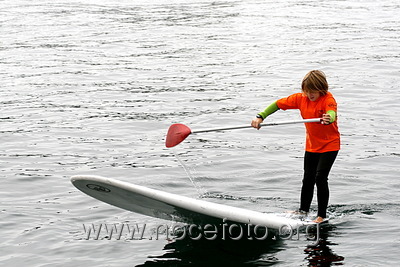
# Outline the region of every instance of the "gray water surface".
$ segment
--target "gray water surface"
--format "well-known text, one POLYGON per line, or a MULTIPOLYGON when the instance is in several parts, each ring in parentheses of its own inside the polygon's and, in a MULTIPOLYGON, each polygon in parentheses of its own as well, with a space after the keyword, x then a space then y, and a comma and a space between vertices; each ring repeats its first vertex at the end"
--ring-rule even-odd
MULTIPOLYGON (((400 6, 396 0, 372 1, 207 1, 104 1, 100 0, 50 1, 0 1, 0 142, 0 234, 0 263, 4 266, 133 266, 141 265, 206 266, 274 265, 279 266, 329 266, 339 264, 350 266, 394 266, 398 264, 399 241, 400 183, 398 177, 400 169, 399 121, 400 77, 400 6), (196 242, 155 237, 157 226, 172 223, 118 209, 84 195, 70 184, 70 176, 86 174, 105 176, 195 198, 270 213, 280 213, 297 208, 301 183, 304 140, 304 125, 278 126, 257 130, 249 129, 192 135, 174 149, 166 149, 164 143, 167 130, 172 123, 183 123, 195 130, 249 124, 254 115, 273 101, 299 91, 302 77, 311 69, 323 69, 339 106, 338 117, 342 140, 342 148, 330 175, 330 224, 317 249, 302 234, 299 239, 256 244, 251 242, 196 242), (84 232, 84 226, 98 225, 147 225, 143 239, 117 238, 101 231, 98 240, 84 232), (193 184, 178 159, 182 162, 192 176, 193 184)), ((298 111, 278 111, 270 120, 278 121, 299 119, 298 111)))

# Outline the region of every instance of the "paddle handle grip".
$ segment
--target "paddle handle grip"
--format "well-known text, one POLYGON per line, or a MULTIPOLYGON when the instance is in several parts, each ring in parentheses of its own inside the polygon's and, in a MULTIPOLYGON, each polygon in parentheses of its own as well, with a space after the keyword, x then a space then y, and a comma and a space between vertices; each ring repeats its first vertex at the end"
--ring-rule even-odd
MULTIPOLYGON (((269 126, 284 125, 288 124, 307 123, 316 122, 320 122, 323 120, 320 118, 314 118, 310 119, 296 120, 290 121, 272 122, 268 123, 264 123, 260 124, 260 127, 269 126)), ((219 131, 230 130, 247 128, 251 128, 253 126, 249 125, 244 125, 246 126, 239 126, 220 128, 215 129, 211 129, 192 131, 191 133, 193 134, 206 132, 219 131)))

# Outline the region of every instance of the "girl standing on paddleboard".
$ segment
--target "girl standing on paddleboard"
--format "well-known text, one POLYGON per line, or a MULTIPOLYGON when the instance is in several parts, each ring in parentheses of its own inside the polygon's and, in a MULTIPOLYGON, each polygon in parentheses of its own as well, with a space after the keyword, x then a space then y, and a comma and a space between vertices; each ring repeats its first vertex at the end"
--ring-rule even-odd
POLYGON ((306 129, 306 140, 304 162, 304 173, 301 192, 299 213, 308 213, 313 198, 314 186, 316 183, 317 188, 318 213, 314 222, 320 223, 327 217, 326 212, 328 204, 329 198, 328 175, 340 148, 340 134, 338 130, 337 119, 337 104, 332 94, 328 90, 328 85, 325 74, 321 71, 317 70, 313 70, 306 74, 301 84, 302 92, 293 94, 285 98, 280 99, 272 103, 263 111, 257 114, 256 118, 252 121, 251 125, 255 128, 259 129, 261 124, 265 118, 280 109, 299 109, 302 117, 305 119, 314 118, 322 118, 321 124, 317 122, 311 123, 305 123, 306 129))

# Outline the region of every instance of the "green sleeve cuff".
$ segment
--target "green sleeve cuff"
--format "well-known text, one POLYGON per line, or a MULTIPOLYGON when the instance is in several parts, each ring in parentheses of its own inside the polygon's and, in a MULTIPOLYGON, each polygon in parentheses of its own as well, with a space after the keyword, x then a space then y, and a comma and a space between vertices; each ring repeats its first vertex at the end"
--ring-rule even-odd
POLYGON ((336 119, 336 112, 332 110, 328 110, 326 113, 330 115, 331 119, 330 117, 330 123, 333 123, 336 119))
POLYGON ((279 108, 277 105, 277 101, 274 102, 268 106, 265 110, 257 114, 263 117, 263 119, 264 119, 270 115, 280 109, 279 108))

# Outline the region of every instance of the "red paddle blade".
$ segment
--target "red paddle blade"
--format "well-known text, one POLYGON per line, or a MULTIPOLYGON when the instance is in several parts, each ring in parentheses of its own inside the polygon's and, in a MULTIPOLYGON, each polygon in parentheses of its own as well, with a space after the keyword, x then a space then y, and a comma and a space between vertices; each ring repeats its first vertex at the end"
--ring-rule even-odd
POLYGON ((173 147, 177 145, 183 141, 190 133, 191 135, 191 129, 187 126, 183 124, 174 124, 169 127, 169 128, 166 139, 166 147, 168 148, 173 147))

